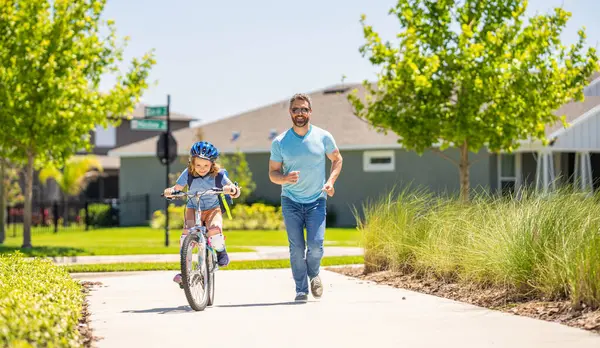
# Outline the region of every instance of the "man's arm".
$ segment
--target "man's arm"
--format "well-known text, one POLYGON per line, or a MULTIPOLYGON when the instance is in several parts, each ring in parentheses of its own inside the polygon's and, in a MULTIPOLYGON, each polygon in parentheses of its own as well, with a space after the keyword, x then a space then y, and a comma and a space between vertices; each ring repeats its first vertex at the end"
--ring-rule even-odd
POLYGON ((333 186, 339 175, 341 171, 343 159, 339 149, 336 149, 331 153, 326 156, 331 160, 332 163, 331 168, 331 172, 328 180, 326 181, 329 183, 333 186))
POLYGON ((334 151, 326 156, 331 160, 332 164, 330 176, 322 189, 331 197, 335 194, 334 184, 338 177, 341 171, 343 159, 337 147, 334 151))
POLYGON ((282 173, 282 164, 283 163, 271 160, 269 162, 269 177, 271 181, 272 182, 279 185, 286 183, 285 177, 282 173))

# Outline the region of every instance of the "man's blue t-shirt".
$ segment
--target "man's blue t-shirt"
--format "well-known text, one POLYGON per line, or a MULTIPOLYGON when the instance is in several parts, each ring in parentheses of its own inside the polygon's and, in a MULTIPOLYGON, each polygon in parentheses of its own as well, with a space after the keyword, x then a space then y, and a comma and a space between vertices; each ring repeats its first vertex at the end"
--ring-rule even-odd
MULTIPOLYGON (((212 189, 216 187, 216 176, 208 174, 203 177, 195 177, 191 184, 191 187, 188 187, 188 192, 199 191, 204 191, 212 189)), ((207 194, 200 197, 200 206, 201 210, 209 210, 219 206, 218 196, 211 194, 207 194)), ((188 169, 186 168, 179 177, 176 183, 182 186, 186 186, 188 178, 188 169)), ((188 199, 187 208, 197 208, 196 202, 197 198, 188 199)), ((231 180, 224 174, 222 184, 223 186, 232 184, 231 180)))
POLYGON ((283 174, 285 175, 292 171, 299 171, 299 180, 294 184, 283 184, 281 195, 287 197, 296 202, 301 203, 308 203, 313 202, 318 199, 327 197, 326 193, 322 190, 326 180, 326 155, 332 153, 337 147, 333 136, 328 132, 316 126, 311 125, 308 132, 303 136, 299 135, 291 128, 278 136, 272 141, 270 160, 282 163, 283 174))

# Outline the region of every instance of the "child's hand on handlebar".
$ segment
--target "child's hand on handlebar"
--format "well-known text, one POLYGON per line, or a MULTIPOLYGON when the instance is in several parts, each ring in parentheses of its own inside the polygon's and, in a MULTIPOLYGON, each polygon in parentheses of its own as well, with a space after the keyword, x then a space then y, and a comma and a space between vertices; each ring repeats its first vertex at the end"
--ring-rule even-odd
POLYGON ((232 198, 238 198, 240 194, 240 188, 236 186, 232 185, 227 185, 223 186, 223 192, 232 196, 232 198))

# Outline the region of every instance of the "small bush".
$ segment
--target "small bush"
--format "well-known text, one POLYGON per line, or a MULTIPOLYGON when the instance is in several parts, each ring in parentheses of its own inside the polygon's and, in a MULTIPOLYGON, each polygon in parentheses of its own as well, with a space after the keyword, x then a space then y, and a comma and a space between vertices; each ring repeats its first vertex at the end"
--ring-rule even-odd
POLYGON ((250 205, 239 204, 234 206, 231 213, 232 217, 232 220, 225 219, 224 224, 224 230, 278 230, 284 228, 283 219, 281 212, 281 207, 277 207, 260 203, 255 203, 250 205))
MULTIPOLYGON (((261 203, 255 203, 251 205, 239 204, 235 204, 231 210, 232 220, 229 220, 225 212, 224 217, 223 230, 278 230, 284 228, 281 212, 281 208, 268 205, 261 203)), ((184 208, 173 205, 169 205, 169 224, 171 229, 179 229, 183 228, 184 218, 184 208)), ((166 218, 163 210, 156 210, 149 225, 153 228, 160 229, 164 228, 166 218)))
POLYGON ((81 339, 77 327, 80 318, 84 296, 78 283, 70 277, 67 271, 53 264, 51 260, 41 259, 27 260, 19 254, 0 255, 0 346, 13 347, 74 347, 81 346, 81 339))
POLYGON ((391 195, 364 205, 364 219, 359 225, 364 240, 366 272, 388 269, 430 274, 443 278, 507 288, 522 296, 552 299, 569 298, 574 306, 585 304, 591 307, 600 307, 600 211, 600 205, 595 197, 588 197, 564 190, 545 197, 525 192, 520 200, 514 199, 476 195, 470 204, 463 204, 458 199, 436 197, 426 192, 411 192, 407 190, 396 196, 391 195))
MULTIPOLYGON (((168 210, 169 212, 169 229, 183 229, 184 221, 185 207, 181 206, 177 206, 174 204, 169 204, 168 210)), ((150 224, 151 227, 157 229, 164 229, 166 221, 166 217, 163 210, 156 210, 153 214, 150 224)))
MULTIPOLYGON (((91 226, 100 227, 109 227, 116 226, 117 222, 113 220, 112 209, 109 204, 101 204, 98 203, 94 204, 88 204, 88 219, 87 223, 91 226)), ((81 218, 81 223, 85 225, 85 209, 80 209, 79 215, 81 218)))

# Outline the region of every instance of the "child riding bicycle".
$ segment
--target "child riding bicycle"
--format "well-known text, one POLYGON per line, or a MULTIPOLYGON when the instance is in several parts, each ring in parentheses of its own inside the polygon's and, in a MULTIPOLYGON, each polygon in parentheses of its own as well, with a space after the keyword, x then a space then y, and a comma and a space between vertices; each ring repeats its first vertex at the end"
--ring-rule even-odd
MULTIPOLYGON (((164 190, 164 195, 169 196, 175 191, 181 191, 187 184, 189 192, 209 190, 218 186, 216 180, 221 179, 220 185, 223 189, 223 193, 229 195, 233 198, 239 197, 240 193, 240 188, 234 185, 217 163, 215 162, 219 155, 219 150, 209 142, 203 141, 194 143, 190 150, 190 157, 187 168, 180 175, 175 185, 164 190)), ((207 228, 209 240, 213 243, 224 244, 224 238, 222 230, 223 221, 219 198, 213 195, 202 196, 200 200, 201 216, 201 220, 207 228)), ((188 229, 195 225, 195 216, 196 202, 193 200, 188 200, 185 213, 185 222, 180 241, 180 249, 184 239, 188 233, 188 229)), ((226 249, 217 253, 217 257, 218 265, 222 267, 228 265, 229 259, 226 249)), ((180 285, 182 281, 181 274, 177 274, 172 280, 180 285)))

